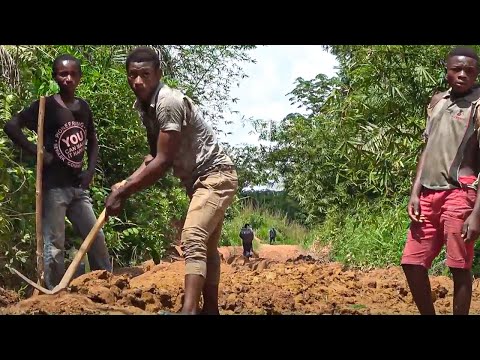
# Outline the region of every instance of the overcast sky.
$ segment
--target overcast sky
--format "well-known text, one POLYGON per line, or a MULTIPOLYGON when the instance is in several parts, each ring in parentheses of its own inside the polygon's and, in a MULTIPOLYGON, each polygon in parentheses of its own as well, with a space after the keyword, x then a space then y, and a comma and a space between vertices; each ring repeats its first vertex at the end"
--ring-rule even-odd
POLYGON ((240 86, 232 89, 232 97, 239 99, 237 103, 232 105, 232 110, 237 110, 239 114, 226 115, 225 118, 233 121, 233 124, 221 127, 226 131, 230 131, 233 135, 221 136, 221 141, 225 140, 234 146, 243 143, 256 144, 259 138, 248 134, 253 129, 249 126, 244 126, 240 120, 242 116, 250 118, 279 121, 291 112, 303 112, 295 106, 290 105, 287 94, 293 90, 295 79, 299 77, 306 79, 313 79, 319 72, 332 77, 335 73, 336 60, 334 56, 326 52, 318 45, 272 45, 270 46, 260 46, 251 52, 252 57, 257 60, 256 64, 248 64, 244 69, 248 77, 240 81, 240 86))

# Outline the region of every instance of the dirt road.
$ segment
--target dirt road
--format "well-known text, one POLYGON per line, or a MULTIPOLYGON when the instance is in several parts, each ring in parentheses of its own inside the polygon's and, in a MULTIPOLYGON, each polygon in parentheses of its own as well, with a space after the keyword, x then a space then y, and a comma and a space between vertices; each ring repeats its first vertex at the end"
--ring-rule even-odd
MULTIPOLYGON (((258 251, 260 257, 247 262, 241 255, 241 248, 221 248, 222 260, 222 272, 219 303, 221 314, 417 314, 416 310, 400 267, 367 271, 344 269, 342 265, 312 258, 295 246, 264 244, 258 251)), ((182 260, 155 265, 149 261, 141 267, 117 270, 114 275, 101 271, 86 274, 74 280, 69 290, 53 296, 42 295, 20 301, 15 293, 0 289, 0 313, 5 314, 154 314, 161 310, 178 311, 182 304, 184 265, 182 260)), ((453 288, 452 280, 440 276, 431 278, 437 312, 442 314, 451 313, 453 288)), ((479 281, 475 280, 471 314, 480 314, 480 296, 479 281)))

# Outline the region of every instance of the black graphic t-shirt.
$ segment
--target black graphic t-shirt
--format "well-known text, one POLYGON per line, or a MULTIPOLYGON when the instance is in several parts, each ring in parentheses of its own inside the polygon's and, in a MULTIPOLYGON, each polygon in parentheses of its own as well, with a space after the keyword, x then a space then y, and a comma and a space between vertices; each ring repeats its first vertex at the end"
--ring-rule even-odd
MULTIPOLYGON (((92 114, 90 107, 84 100, 77 98, 79 106, 72 110, 61 105, 51 96, 46 98, 45 103, 44 128, 44 146, 46 151, 53 155, 54 159, 50 165, 44 165, 43 170, 43 187, 47 189, 60 187, 79 186, 80 182, 78 176, 82 169, 84 153, 87 141, 96 137, 92 114)), ((19 113, 18 116, 25 126, 31 130, 37 132, 38 121, 39 101, 37 100, 28 107, 19 113)))

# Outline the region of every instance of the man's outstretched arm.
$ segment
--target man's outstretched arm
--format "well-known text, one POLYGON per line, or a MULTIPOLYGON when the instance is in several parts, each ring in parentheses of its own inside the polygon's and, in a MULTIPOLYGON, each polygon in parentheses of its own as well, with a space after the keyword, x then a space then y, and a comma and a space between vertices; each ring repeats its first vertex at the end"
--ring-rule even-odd
POLYGON ((152 185, 162 177, 163 177, 166 171, 172 166, 175 155, 177 153, 180 142, 180 132, 174 131, 160 131, 157 142, 157 154, 145 167, 142 171, 131 180, 126 183, 119 191, 121 197, 126 198, 152 185))
MULTIPOLYGON (((150 154, 148 154, 144 159, 140 166, 125 180, 128 182, 132 180, 146 168, 146 166, 155 158, 150 154)), ((122 181, 120 181, 112 186, 111 188, 112 192, 117 190, 118 189, 122 186, 122 181)))
POLYGON ((115 216, 120 212, 124 201, 131 195, 144 189, 152 185, 161 178, 173 163, 173 160, 178 150, 180 142, 180 132, 176 131, 160 131, 157 142, 157 155, 140 172, 123 186, 111 193, 106 202, 107 214, 115 216))

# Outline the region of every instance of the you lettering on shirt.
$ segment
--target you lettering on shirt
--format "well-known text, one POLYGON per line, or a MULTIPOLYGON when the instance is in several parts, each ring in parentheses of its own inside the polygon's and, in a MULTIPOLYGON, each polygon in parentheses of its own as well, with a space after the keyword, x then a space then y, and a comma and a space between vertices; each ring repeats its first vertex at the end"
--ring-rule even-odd
POLYGON ((58 130, 55 135, 54 149, 59 159, 72 168, 81 168, 82 166, 83 154, 86 142, 86 130, 84 124, 81 122, 71 121, 66 123, 61 127, 58 130))

